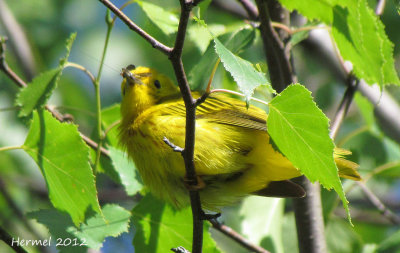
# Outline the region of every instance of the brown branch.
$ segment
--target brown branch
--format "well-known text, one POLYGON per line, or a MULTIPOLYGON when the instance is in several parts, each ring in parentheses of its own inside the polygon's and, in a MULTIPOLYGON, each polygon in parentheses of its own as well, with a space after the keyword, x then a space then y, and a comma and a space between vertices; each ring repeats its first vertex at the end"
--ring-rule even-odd
POLYGON ((15 18, 13 14, 8 7, 6 1, 0 0, 0 22, 6 33, 10 39, 10 44, 13 49, 15 53, 15 57, 25 76, 29 80, 31 80, 37 71, 33 54, 30 45, 29 41, 21 26, 15 18))
POLYGON ((243 7, 246 11, 250 19, 255 21, 256 20, 258 19, 258 12, 257 8, 251 1, 247 0, 238 0, 239 2, 243 7))
POLYGON ((268 7, 266 1, 262 0, 256 0, 257 8, 258 6, 259 18, 261 23, 260 28, 261 37, 263 42, 264 50, 266 57, 268 68, 270 74, 271 84, 278 93, 284 90, 289 84, 293 83, 296 78, 295 77, 288 55, 286 54, 284 45, 280 39, 279 36, 272 26, 269 12, 268 7))
MULTIPOLYGON (((186 32, 190 12, 193 6, 193 2, 190 1, 180 0, 181 8, 181 14, 174 47, 169 58, 172 64, 185 105, 186 111, 186 122, 185 145, 182 155, 184 160, 186 172, 186 178, 190 186, 191 185, 197 185, 198 183, 195 170, 194 161, 195 131, 195 122, 196 102, 193 98, 188 83, 181 58, 186 32)), ((202 252, 203 232, 203 215, 204 213, 201 207, 200 196, 198 191, 190 190, 189 193, 192 210, 193 220, 193 234, 192 253, 198 253, 202 252)))
POLYGON ((332 139, 336 139, 335 138, 342 123, 347 113, 349 107, 353 99, 354 95, 357 90, 357 89, 359 82, 354 76, 350 74, 348 77, 347 82, 347 88, 344 94, 341 102, 338 108, 335 116, 332 122, 331 127, 330 135, 332 139))
POLYGON ((245 248, 251 251, 251 252, 262 253, 268 253, 270 252, 263 248, 256 245, 255 245, 231 228, 221 223, 214 219, 211 219, 210 222, 212 225, 212 227, 235 241, 245 248))
POLYGON ((16 84, 20 87, 26 87, 26 83, 14 72, 10 69, 5 59, 6 45, 7 38, 3 37, 0 37, 0 70, 1 70, 16 84))
POLYGON ((109 9, 125 23, 130 29, 134 31, 141 36, 147 41, 155 48, 167 55, 171 53, 172 49, 168 47, 151 36, 138 26, 130 19, 119 9, 112 3, 108 0, 98 0, 102 3, 109 9))
POLYGON ((400 225, 400 217, 394 213, 382 203, 376 195, 362 182, 356 182, 366 196, 369 201, 378 209, 381 214, 389 220, 392 224, 396 225, 400 225))

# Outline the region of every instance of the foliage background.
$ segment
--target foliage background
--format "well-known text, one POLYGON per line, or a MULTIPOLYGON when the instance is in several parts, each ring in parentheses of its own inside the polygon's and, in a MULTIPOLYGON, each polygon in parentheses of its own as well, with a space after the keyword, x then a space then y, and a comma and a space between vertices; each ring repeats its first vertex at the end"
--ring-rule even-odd
MULTIPOLYGON (((36 74, 57 66, 59 60, 65 53, 65 41, 73 31, 78 33, 68 61, 80 63, 95 74, 100 61, 106 30, 104 20, 105 8, 96 1, 35 0, 31 1, 5 1, 28 37, 35 59, 34 69, 36 74)), ((361 165, 360 170, 363 175, 376 171, 388 164, 392 166, 368 180, 367 186, 395 213, 400 214, 400 156, 399 143, 387 137, 390 133, 383 132, 380 127, 385 125, 377 119, 370 104, 358 94, 335 143, 353 151, 352 159, 361 165)), ((0 152, 0 225, 12 234, 24 238, 31 238, 36 234, 43 238, 49 237, 47 229, 34 220, 26 218, 26 213, 51 207, 45 183, 38 167, 23 150, 0 152)), ((335 193, 322 191, 328 246, 330 252, 385 252, 385 245, 391 245, 390 240, 400 243, 400 232, 398 224, 394 225, 383 216, 368 201, 358 187, 346 181, 343 186, 350 191, 348 195, 354 226, 353 228, 343 219, 344 213, 335 193)), ((297 250, 294 220, 291 201, 273 199, 261 200, 254 197, 245 200, 238 206, 226 208, 222 220, 255 242, 273 252, 293 252, 297 250)), ((140 37, 129 30, 118 19, 112 32, 101 83, 102 108, 106 108, 120 102, 120 69, 131 63, 138 65, 150 66, 174 78, 172 68, 166 57, 154 49, 140 37)), ((341 78, 319 60, 319 56, 303 42, 296 46, 293 51, 299 81, 312 91, 316 103, 332 119, 345 88, 341 78)), ((93 86, 85 75, 69 67, 64 72, 57 87, 48 104, 58 107, 59 111, 73 115, 75 121, 79 126, 79 130, 89 136, 95 136, 95 99, 93 86)), ((28 133, 28 123, 18 118, 14 102, 18 89, 5 75, 0 74, 0 146, 22 145, 28 133)), ((127 196, 122 186, 116 183, 106 174, 98 174, 97 185, 101 207, 108 203, 116 203, 130 210, 136 205, 136 198, 127 196)), ((400 35, 397 28, 400 23, 397 1, 388 1, 382 19, 388 36, 395 46, 394 53, 398 71, 400 50, 400 35)), ((230 14, 216 5, 210 5, 205 18, 208 25, 214 24, 215 31, 223 32, 243 24, 243 20, 234 14, 230 14)), ((174 37, 166 35, 151 22, 137 4, 132 4, 124 11, 137 23, 163 42, 170 45, 174 37)), ((187 74, 195 66, 201 53, 197 43, 203 39, 190 34, 185 46, 183 58, 187 74)), ((132 229, 116 239, 108 238, 102 248, 102 252, 113 252, 117 246, 127 250, 132 248, 131 241, 134 233, 132 229)), ((253 45, 240 53, 241 57, 265 67, 260 38, 257 34, 253 45)), ((9 42, 6 61, 24 79, 28 81, 33 78, 22 69, 9 42)), ((211 232, 221 249, 231 252, 247 252, 215 231, 211 232)), ((231 77, 220 66, 215 81, 224 87, 235 88, 231 77)), ((179 13, 178 1, 150 1, 165 6, 173 12, 179 13)), ((391 85, 388 90, 396 100, 400 102, 400 89, 391 85)), ((0 252, 7 252, 8 248, 0 241, 0 252)), ((0 23, 0 36, 6 35, 0 23)), ((225 5, 236 6, 235 1, 230 1, 225 5)), ((116 5, 121 6, 124 1, 115 1, 116 5)), ((376 1, 369 1, 370 6, 375 6, 376 1)), ((32 247, 32 252, 40 252, 32 247)), ((262 97, 262 90, 257 94, 262 97)))

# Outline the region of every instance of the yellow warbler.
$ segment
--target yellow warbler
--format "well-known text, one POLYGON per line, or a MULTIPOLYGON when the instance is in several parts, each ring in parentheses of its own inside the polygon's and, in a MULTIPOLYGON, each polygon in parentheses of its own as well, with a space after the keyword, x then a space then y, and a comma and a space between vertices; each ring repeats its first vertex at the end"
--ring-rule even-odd
MULTIPOLYGON (((216 210, 220 207, 233 203, 241 197, 251 194, 276 197, 301 197, 306 194, 301 187, 287 180, 301 175, 300 171, 293 166, 290 161, 272 147, 266 125, 267 115, 263 110, 251 105, 247 110, 245 102, 222 95, 211 94, 196 110, 196 129, 194 159, 196 172, 203 185, 199 191, 203 208, 210 210, 216 210)), ((120 136, 120 141, 126 149, 128 154, 133 160, 145 184, 153 194, 179 207, 189 204, 188 191, 184 183, 185 169, 182 157, 162 140, 166 137, 171 143, 184 148, 185 128, 185 106, 178 89, 169 78, 150 68, 130 65, 121 73, 124 77, 121 87, 122 92, 120 136)), ((357 180, 361 179, 356 170, 357 165, 341 157, 351 152, 340 149, 335 149, 335 159, 341 176, 357 180)), ((201 95, 193 92, 194 98, 201 95)))

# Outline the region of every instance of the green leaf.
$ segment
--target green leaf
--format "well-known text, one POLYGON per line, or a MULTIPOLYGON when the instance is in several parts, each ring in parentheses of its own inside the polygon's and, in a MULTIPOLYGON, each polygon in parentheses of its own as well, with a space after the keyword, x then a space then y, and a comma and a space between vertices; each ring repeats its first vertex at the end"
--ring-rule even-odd
MULTIPOLYGON (((204 54, 201 58, 200 62, 192 69, 189 75, 190 80, 190 84, 193 89, 198 89, 199 87, 203 87, 207 84, 211 74, 213 68, 219 58, 215 51, 214 47, 211 43, 204 54)), ((225 34, 217 38, 232 52, 236 53, 241 50, 245 49, 253 43, 255 36, 255 30, 246 26, 231 33, 225 34)))
POLYGON ((286 0, 279 0, 280 3, 286 8, 291 11, 296 10, 304 16, 311 20, 316 19, 320 20, 327 24, 332 23, 333 17, 332 9, 334 5, 339 1, 337 0, 310 0, 306 1, 286 0))
MULTIPOLYGON (((171 248, 175 248, 182 245, 186 250, 191 250, 192 242, 192 216, 190 206, 181 210, 174 210, 171 206, 167 205, 148 194, 141 200, 137 206, 133 209, 132 214, 133 223, 136 230, 133 242, 136 252, 150 252, 154 253, 161 252, 168 252, 171 248)), ((205 252, 220 252, 210 235, 209 230, 209 224, 205 222, 204 227, 203 250, 205 252)))
POLYGON ((64 57, 60 59, 59 66, 64 68, 67 63, 68 63, 68 59, 70 54, 73 43, 75 41, 77 32, 73 33, 72 33, 68 39, 67 39, 65 44, 66 48, 67 51, 65 56, 64 57))
MULTIPOLYGON (((308 38, 309 34, 311 30, 304 30, 295 33, 291 36, 290 41, 292 47, 296 45, 302 41, 308 38)), ((304 28, 309 27, 313 27, 318 25, 318 22, 314 22, 316 21, 312 22, 309 22, 302 27, 304 28)))
POLYGON ((364 80, 370 84, 378 83, 379 85, 394 84, 400 85, 400 81, 395 68, 393 56, 393 45, 386 35, 383 24, 369 7, 366 0, 351 0, 347 1, 331 0, 311 0, 306 2, 293 0, 279 0, 283 5, 290 10, 295 9, 303 15, 310 19, 318 19, 332 26, 332 31, 333 37, 343 58, 353 63, 353 70, 357 77, 364 80))
POLYGON ((69 215, 65 213, 57 211, 56 209, 44 209, 27 213, 28 218, 36 220, 47 227, 51 236, 51 245, 56 245, 58 239, 58 242, 67 240, 71 239, 72 241, 71 245, 67 247, 59 246, 64 244, 59 244, 57 247, 58 250, 63 253, 83 253, 87 252, 86 241, 81 241, 73 232, 77 230, 69 215), (75 244, 77 246, 71 246, 75 244))
POLYGON ((327 242, 328 252, 332 253, 355 252, 361 252, 362 243, 361 239, 350 225, 342 220, 337 218, 330 221, 326 228, 326 238, 327 242))
POLYGON ((363 79, 370 84, 378 83, 379 85, 394 84, 400 85, 400 81, 395 70, 393 55, 393 45, 388 38, 386 34, 382 23, 368 6, 366 0, 355 0, 351 1, 347 1, 347 8, 335 6, 334 11, 332 33, 341 54, 344 59, 352 62, 354 72, 358 78, 363 79))
POLYGON ((110 157, 112 160, 113 165, 119 176, 121 182, 125 189, 127 194, 131 196, 135 194, 143 188, 143 184, 140 176, 134 164, 128 159, 127 154, 120 150, 113 147, 109 147, 108 149, 110 152, 110 157))
POLYGON ((327 189, 334 189, 338 194, 341 199, 350 219, 348 207, 348 203, 344 194, 333 155, 334 145, 332 140, 329 136, 329 124, 328 119, 316 105, 311 96, 311 92, 307 90, 303 85, 295 84, 287 87, 281 94, 277 96, 269 102, 270 113, 267 121, 268 131, 278 148, 293 164, 297 168, 312 182, 318 181, 327 189))
POLYGON ((207 49, 209 45, 213 38, 212 35, 217 36, 222 35, 220 34, 226 33, 226 29, 227 29, 224 25, 220 24, 215 24, 207 25, 207 27, 201 24, 197 23, 195 24, 190 26, 188 30, 188 34, 190 39, 194 42, 199 49, 201 53, 204 53, 207 49))
POLYGON ((249 100, 253 93, 255 88, 261 85, 266 85, 271 93, 275 93, 274 89, 271 86, 264 73, 258 72, 251 63, 235 55, 230 51, 216 38, 214 39, 215 45, 215 49, 221 60, 224 65, 225 69, 230 72, 240 89, 244 94, 246 96, 246 100, 249 100))
POLYGON ((129 225, 130 219, 130 212, 118 205, 113 204, 109 204, 102 207, 102 211, 103 217, 101 214, 97 214, 94 216, 87 219, 85 223, 81 225, 79 229, 74 228, 76 227, 71 228, 76 236, 81 239, 85 239, 89 247, 95 249, 99 249, 106 237, 110 236, 115 237, 119 236, 122 232, 128 232, 129 225))
POLYGON ((213 0, 204 0, 200 2, 197 6, 198 7, 197 10, 197 15, 200 19, 204 19, 205 14, 209 6, 212 1, 213 0))
POLYGON ((173 34, 177 31, 179 22, 179 19, 174 13, 167 11, 163 8, 157 5, 144 1, 136 1, 141 7, 151 21, 167 35, 173 34))
POLYGON ((102 209, 102 214, 97 214, 89 218, 78 228, 75 227, 69 216, 55 210, 56 209, 42 210, 29 213, 27 217, 35 219, 49 228, 49 231, 53 238, 61 238, 67 243, 71 238, 72 242, 68 247, 56 247, 64 252, 86 252, 86 247, 78 246, 79 245, 73 246, 74 241, 80 244, 83 243, 93 249, 99 249, 102 245, 105 238, 110 236, 115 237, 119 236, 122 233, 128 231, 130 218, 130 212, 120 206, 112 204, 107 204, 102 209))
POLYGON ((95 180, 89 162, 89 152, 88 148, 81 138, 76 125, 61 123, 54 118, 48 111, 34 111, 33 118, 28 135, 22 148, 36 161, 45 179, 49 192, 49 196, 52 203, 56 208, 69 214, 76 225, 83 221, 85 216, 85 212, 91 207, 95 212, 100 212, 95 185, 95 180))
POLYGON ((73 33, 67 41, 66 44, 67 54, 60 61, 59 67, 45 72, 36 77, 25 87, 21 89, 17 96, 16 105, 21 107, 18 116, 21 117, 26 117, 30 116, 33 110, 43 108, 46 103, 51 95, 57 84, 60 76, 69 56, 73 41, 74 41, 77 33, 73 33))
POLYGON ((21 89, 17 96, 16 105, 21 106, 20 110, 18 114, 19 117, 25 117, 30 116, 33 110, 43 108, 50 96, 56 85, 57 80, 61 73, 62 69, 59 67, 42 73, 36 77, 25 87, 21 89))
POLYGON ((282 231, 282 226, 284 207, 284 199, 276 198, 267 198, 255 196, 250 196, 244 200, 239 214, 242 219, 241 228, 242 234, 248 238, 252 242, 257 245, 259 245, 271 252, 283 252, 282 231), (261 220, 260 217, 264 217, 261 220))

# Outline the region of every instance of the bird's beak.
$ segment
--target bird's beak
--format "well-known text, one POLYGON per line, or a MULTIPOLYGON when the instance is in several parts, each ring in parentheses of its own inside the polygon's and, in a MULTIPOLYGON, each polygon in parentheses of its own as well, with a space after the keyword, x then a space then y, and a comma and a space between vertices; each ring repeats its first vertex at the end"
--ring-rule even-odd
POLYGON ((130 68, 126 67, 128 68, 122 68, 120 75, 124 78, 126 79, 129 84, 143 84, 143 82, 141 80, 139 75, 136 75, 132 73, 130 68))

